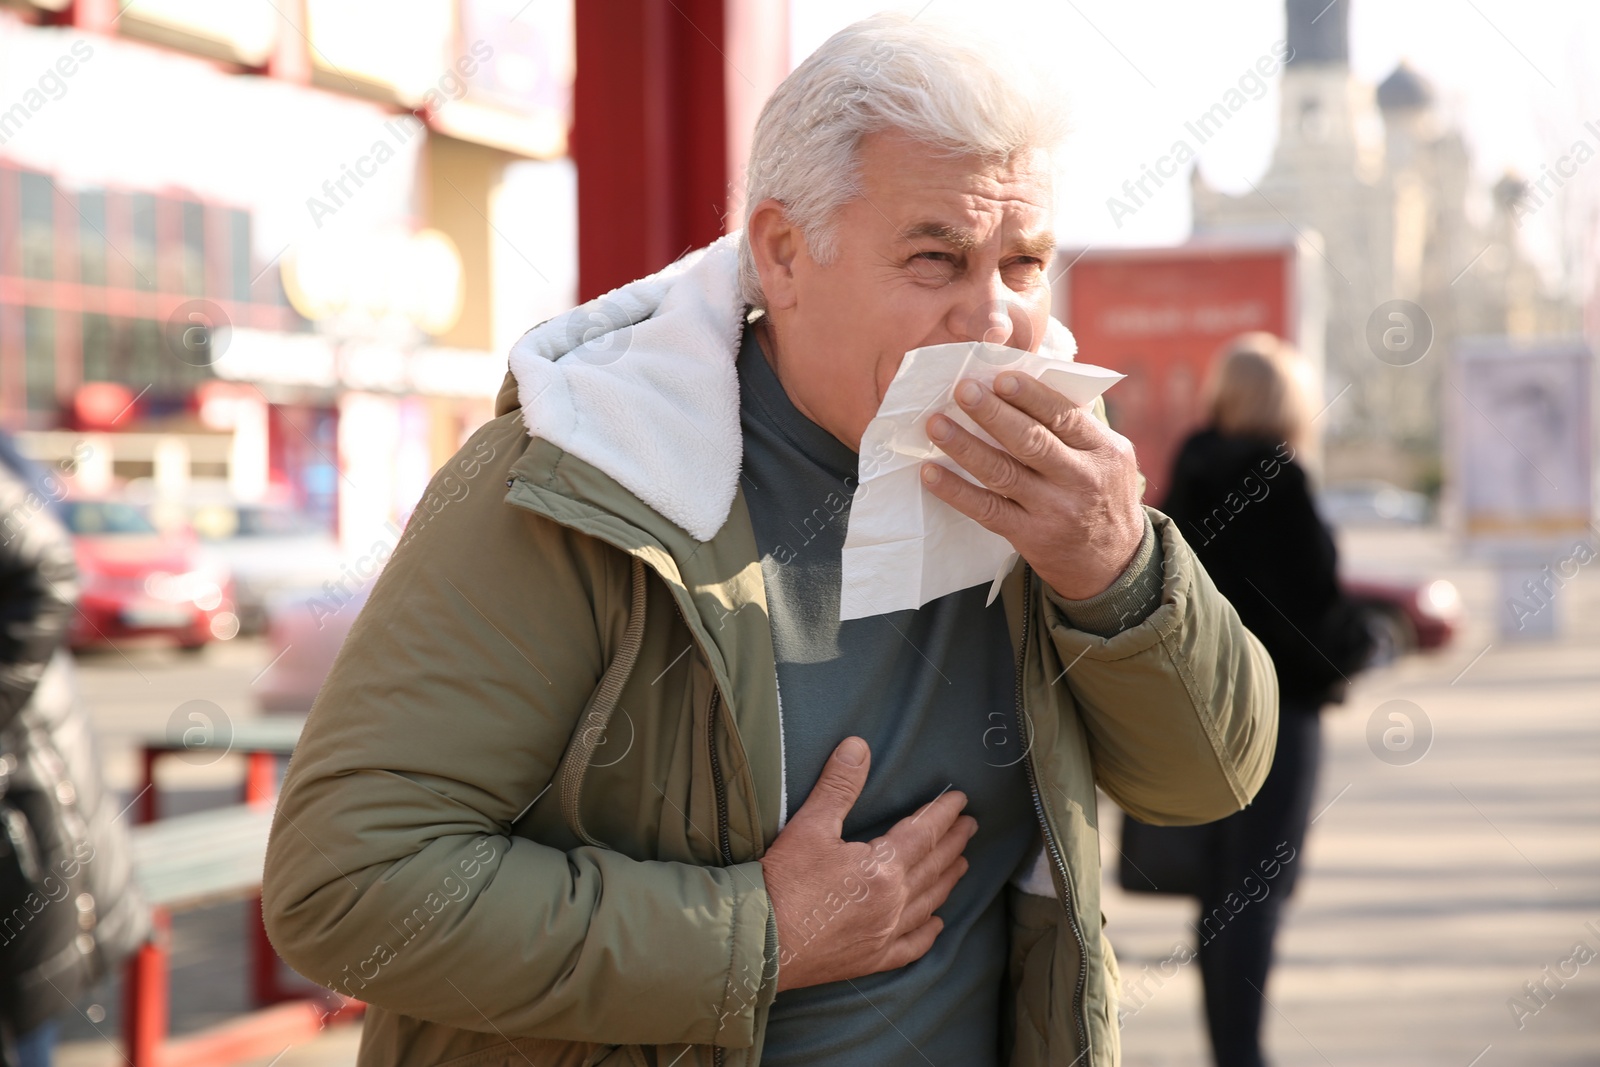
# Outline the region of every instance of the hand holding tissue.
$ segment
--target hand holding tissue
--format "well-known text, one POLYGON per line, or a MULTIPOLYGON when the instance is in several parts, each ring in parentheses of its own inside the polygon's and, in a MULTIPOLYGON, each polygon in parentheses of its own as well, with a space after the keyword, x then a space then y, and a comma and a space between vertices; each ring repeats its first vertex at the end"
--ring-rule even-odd
POLYGON ((929 417, 940 412, 982 441, 1004 448, 954 402, 956 384, 969 378, 990 386, 1004 370, 1033 377, 1079 406, 1088 405, 1125 375, 1103 368, 981 341, 920 347, 906 354, 861 442, 858 476, 842 558, 841 621, 919 607, 934 599, 983 582, 991 582, 990 603, 1019 555, 1009 541, 933 495, 924 485, 920 473, 923 463, 933 461, 970 482, 977 482, 931 441, 926 430, 929 417))

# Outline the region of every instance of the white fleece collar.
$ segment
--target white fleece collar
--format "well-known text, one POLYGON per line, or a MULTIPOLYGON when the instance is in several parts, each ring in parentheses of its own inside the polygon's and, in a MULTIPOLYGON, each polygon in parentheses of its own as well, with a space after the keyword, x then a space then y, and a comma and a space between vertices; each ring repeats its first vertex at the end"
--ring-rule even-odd
POLYGON ((658 513, 703 542, 711 540, 729 516, 736 491, 742 451, 736 359, 746 309, 737 284, 737 232, 683 257, 654 275, 630 283, 533 328, 513 345, 509 360, 529 436, 545 439, 604 472, 658 513))
MULTIPOLYGON (((509 358, 527 431, 594 466, 700 542, 710 541, 730 514, 743 458, 736 363, 746 310, 737 281, 738 231, 687 255, 653 275, 627 284, 535 327, 515 342, 509 358)), ((1076 345, 1066 328, 1051 318, 1042 350, 1071 359, 1076 345)))

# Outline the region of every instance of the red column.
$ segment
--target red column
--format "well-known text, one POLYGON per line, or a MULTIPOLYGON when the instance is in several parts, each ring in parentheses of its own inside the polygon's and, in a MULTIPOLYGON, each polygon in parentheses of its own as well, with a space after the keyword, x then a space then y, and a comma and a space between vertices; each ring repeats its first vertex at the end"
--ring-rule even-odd
POLYGON ((572 154, 578 169, 579 297, 586 300, 655 270, 739 224, 725 218, 752 116, 786 69, 787 0, 588 0, 575 6, 576 60, 572 154))

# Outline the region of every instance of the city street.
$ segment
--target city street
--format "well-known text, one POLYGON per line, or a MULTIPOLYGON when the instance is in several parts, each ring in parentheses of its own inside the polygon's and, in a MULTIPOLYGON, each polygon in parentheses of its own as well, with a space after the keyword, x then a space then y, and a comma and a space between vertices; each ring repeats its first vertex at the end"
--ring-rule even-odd
MULTIPOLYGON (((1437 1064, 1445 1067, 1600 1064, 1600 955, 1584 966, 1577 945, 1600 951, 1600 572, 1587 569, 1555 595, 1563 632, 1556 642, 1538 645, 1503 644, 1490 630, 1492 575, 1486 569, 1448 560, 1447 541, 1434 530, 1348 533, 1342 540, 1347 562, 1367 574, 1448 576, 1460 586, 1468 612, 1455 644, 1440 655, 1418 656, 1358 680, 1347 703, 1325 714, 1326 756, 1302 878, 1270 988, 1269 1042, 1280 1067, 1437 1064), (1420 708, 1412 748, 1384 763, 1368 744, 1368 719, 1392 699, 1420 708), (1533 1000, 1524 985, 1531 981, 1546 990, 1533 1000)), ((1116 810, 1104 805, 1108 931, 1119 952, 1124 983, 1124 1062, 1131 1067, 1204 1066, 1197 968, 1167 964, 1179 944, 1193 948, 1192 905, 1177 900, 1132 897, 1114 888, 1116 810)), ((103 734, 113 784, 127 790, 135 780, 134 739, 164 729, 175 710, 190 700, 210 700, 236 723, 254 714, 250 684, 267 660, 260 644, 234 642, 193 658, 159 649, 99 654, 83 662, 82 684, 103 734)), ((245 1009, 244 907, 229 905, 181 916, 175 925, 174 1030, 181 1033, 245 1009)), ((230 756, 210 766, 168 762, 169 812, 227 800, 243 769, 230 756)), ((82 1015, 71 1023, 59 1063, 74 1067, 121 1062, 82 1015)), ((283 1056, 281 1065, 353 1063, 357 1030, 346 1027, 283 1056)), ((117 996, 103 989, 101 1032, 116 1036, 117 996)))

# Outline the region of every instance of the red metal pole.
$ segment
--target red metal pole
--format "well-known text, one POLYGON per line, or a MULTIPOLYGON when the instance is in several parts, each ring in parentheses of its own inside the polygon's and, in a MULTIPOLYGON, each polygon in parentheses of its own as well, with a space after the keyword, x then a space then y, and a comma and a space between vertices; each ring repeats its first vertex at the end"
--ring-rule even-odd
MULTIPOLYGON (((265 931, 260 894, 255 894, 247 910, 247 937, 251 946, 251 980, 254 1003, 258 1006, 273 1004, 303 995, 284 987, 279 979, 278 956, 265 931)), ((276 798, 278 757, 274 753, 255 751, 246 754, 246 772, 243 788, 243 801, 248 804, 270 804, 276 798)))
POLYGON ((242 801, 247 804, 271 804, 276 797, 278 756, 270 752, 253 751, 247 754, 246 774, 243 788, 242 801))
POLYGON ((149 939, 136 950, 125 969, 124 1016, 123 1022, 125 1054, 132 1067, 158 1067, 161 1047, 167 1035, 169 1012, 169 986, 170 916, 164 907, 151 908, 152 929, 149 939))
POLYGON ((737 225, 724 223, 751 117, 785 70, 787 0, 741 0, 730 18, 731 0, 587 0, 575 6, 576 68, 571 152, 578 169, 579 298, 588 299, 652 272, 737 225))
POLYGON ((247 934, 251 947, 251 982, 253 1001, 256 1006, 265 1006, 303 997, 305 993, 286 988, 280 981, 278 965, 279 958, 265 931, 261 897, 258 893, 251 898, 247 911, 247 934))
POLYGON ((140 824, 154 821, 159 816, 159 797, 155 782, 155 766, 158 759, 164 754, 163 750, 147 746, 141 749, 141 760, 142 774, 141 789, 137 797, 135 821, 140 824))

